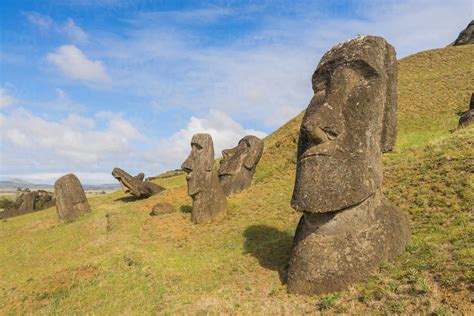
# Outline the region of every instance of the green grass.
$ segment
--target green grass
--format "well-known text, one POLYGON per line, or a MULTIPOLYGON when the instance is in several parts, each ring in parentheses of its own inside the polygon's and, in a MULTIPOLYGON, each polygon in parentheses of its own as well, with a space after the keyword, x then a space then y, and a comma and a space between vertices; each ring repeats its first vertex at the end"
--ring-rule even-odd
POLYGON ((153 180, 169 189, 145 200, 129 199, 121 192, 89 198, 93 212, 70 224, 58 223, 54 208, 0 221, 0 314, 188 314, 292 314, 315 313, 426 314, 445 315, 473 312, 468 296, 473 284, 473 228, 472 221, 474 157, 473 147, 474 127, 450 133, 456 126, 455 112, 467 106, 467 97, 460 93, 474 76, 466 64, 474 49, 473 45, 424 52, 400 61, 399 99, 400 103, 399 134, 396 151, 384 156, 384 192, 409 216, 413 235, 405 253, 392 262, 383 264, 366 282, 356 284, 345 291, 321 297, 289 295, 280 278, 289 259, 294 231, 300 215, 289 206, 294 181, 296 144, 301 115, 290 121, 265 139, 266 148, 250 189, 228 198, 228 214, 215 224, 193 225, 190 220, 191 199, 187 196, 184 174, 170 174, 153 180), (147 215, 156 202, 168 202, 176 207, 177 212, 157 217, 147 215), (424 98, 436 100, 446 95, 450 100, 445 106, 425 104, 424 98), (426 84, 440 79, 438 72, 445 79, 448 68, 460 76, 430 85, 426 84), (426 117, 422 105, 432 109, 426 117), (407 99, 414 103, 413 108, 408 107, 407 99))

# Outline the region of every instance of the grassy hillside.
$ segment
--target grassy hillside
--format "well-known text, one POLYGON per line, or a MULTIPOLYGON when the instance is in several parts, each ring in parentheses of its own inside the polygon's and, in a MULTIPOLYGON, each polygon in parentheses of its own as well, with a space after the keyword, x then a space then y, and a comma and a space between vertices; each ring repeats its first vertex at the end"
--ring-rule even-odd
POLYGON ((424 52, 400 60, 399 83, 399 135, 396 152, 385 155, 385 194, 408 214, 414 235, 406 253, 393 262, 385 264, 365 282, 333 295, 311 297, 288 295, 279 278, 289 258, 294 230, 300 215, 289 207, 294 178, 296 144, 301 115, 290 121, 265 139, 266 148, 251 188, 228 199, 228 215, 219 222, 206 225, 192 225, 190 219, 191 199, 187 197, 184 175, 154 179, 169 190, 145 200, 134 200, 119 192, 100 197, 90 198, 92 213, 71 224, 57 223, 54 209, 9 219, 0 224, 0 313, 137 314, 205 314, 209 313, 282 314, 329 312, 414 313, 433 313, 438 315, 473 312, 469 299, 473 286, 473 228, 472 221, 474 157, 474 127, 450 133, 456 126, 456 112, 467 107, 467 101, 473 86, 474 74, 468 62, 474 58, 474 44, 424 52), (169 202, 177 208, 176 213, 153 218, 148 215, 152 206, 158 202, 169 202))

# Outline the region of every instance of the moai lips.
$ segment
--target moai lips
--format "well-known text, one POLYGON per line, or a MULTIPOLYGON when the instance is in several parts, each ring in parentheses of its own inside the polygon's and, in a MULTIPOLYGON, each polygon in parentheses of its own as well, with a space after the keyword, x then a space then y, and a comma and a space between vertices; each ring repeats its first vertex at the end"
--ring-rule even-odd
POLYGON ((220 167, 218 171, 219 180, 225 194, 227 195, 239 192, 249 187, 257 165, 262 155, 264 145, 262 140, 253 135, 249 135, 242 138, 236 147, 222 151, 223 158, 220 163, 220 167))

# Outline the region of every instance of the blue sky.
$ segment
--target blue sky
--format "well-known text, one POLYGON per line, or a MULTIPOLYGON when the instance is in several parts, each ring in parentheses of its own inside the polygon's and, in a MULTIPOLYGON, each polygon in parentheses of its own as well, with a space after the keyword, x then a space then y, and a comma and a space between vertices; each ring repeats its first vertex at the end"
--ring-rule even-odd
POLYGON ((310 78, 323 53, 338 42, 362 34, 381 35, 394 45, 400 58, 419 51, 447 46, 474 16, 472 0, 446 1, 390 1, 175 1, 81 0, 33 1, 3 0, 0 4, 0 178, 19 178, 50 184, 63 173, 76 172, 84 183, 115 182, 110 173, 115 165, 133 173, 143 171, 150 176, 179 166, 188 153, 191 136, 198 131, 212 133, 217 153, 234 145, 245 133, 264 137, 307 107, 312 94, 310 78))

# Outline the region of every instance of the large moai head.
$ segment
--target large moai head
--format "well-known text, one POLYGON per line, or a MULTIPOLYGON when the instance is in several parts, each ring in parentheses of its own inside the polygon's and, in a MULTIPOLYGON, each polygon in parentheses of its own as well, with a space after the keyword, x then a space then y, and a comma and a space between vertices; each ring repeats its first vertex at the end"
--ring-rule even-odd
POLYGON ((123 170, 119 168, 114 168, 112 172, 112 176, 119 181, 122 189, 125 193, 129 193, 137 197, 143 198, 151 196, 165 190, 166 189, 156 184, 151 182, 147 182, 143 181, 144 177, 144 173, 140 173, 136 176, 132 176, 123 170))
POLYGON ((360 203, 381 189, 382 181, 382 153, 393 149, 396 137, 396 58, 394 48, 382 38, 373 36, 362 36, 337 45, 323 56, 312 78, 313 96, 302 121, 297 154, 297 172, 291 207, 302 212, 317 213, 337 211, 360 203))
POLYGON ((74 174, 68 174, 63 176, 56 181, 54 187, 54 192, 56 199, 56 206, 58 218, 63 221, 69 222, 73 221, 80 216, 86 213, 89 213, 91 209, 88 203, 85 193, 79 180, 74 174))
POLYGON ((255 136, 251 135, 247 135, 241 139, 236 147, 222 151, 223 158, 220 163, 220 167, 218 171, 219 179, 220 182, 225 194, 227 195, 238 192, 248 187, 250 184, 257 165, 262 155, 264 145, 262 140, 255 136))
POLYGON ((211 135, 202 133, 194 134, 191 141, 191 152, 181 167, 188 175, 186 178, 188 185, 188 192, 191 197, 207 189, 208 185, 208 181, 207 180, 214 167, 214 148, 211 135))
POLYGON ((191 152, 188 157, 183 163, 181 168, 188 174, 186 178, 188 186, 188 193, 192 198, 193 202, 192 211, 192 221, 195 223, 201 223, 211 221, 221 214, 224 214, 226 210, 226 199, 223 191, 219 183, 217 173, 214 167, 214 151, 212 137, 208 134, 196 134, 192 137, 191 144, 191 152))

